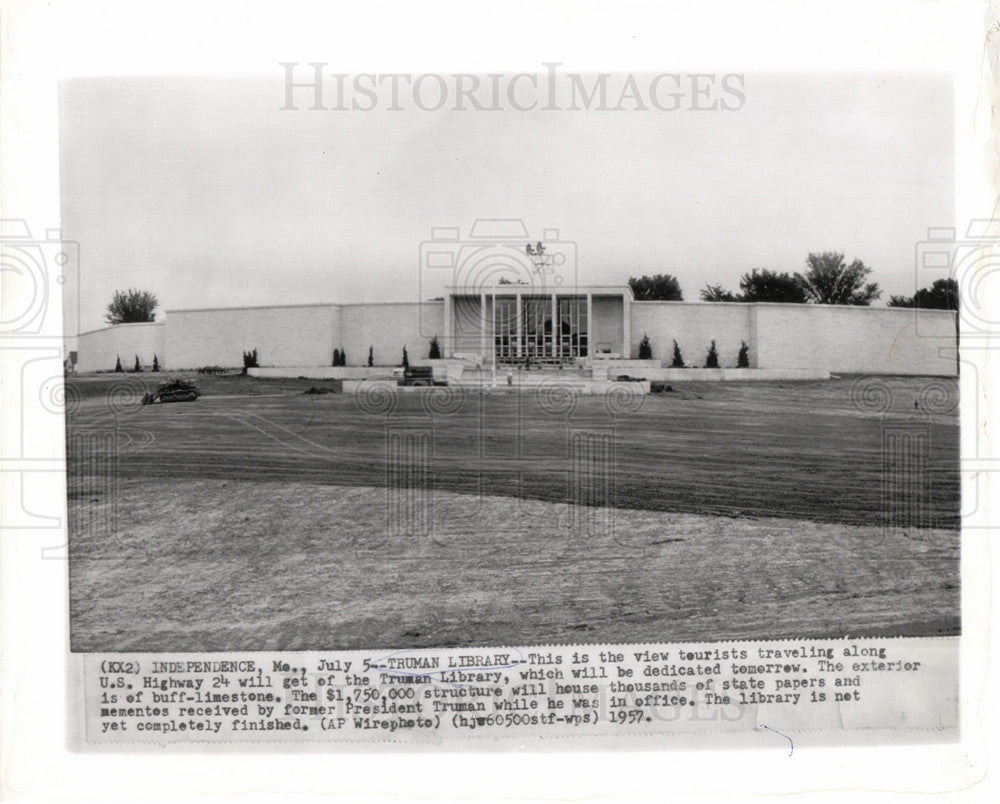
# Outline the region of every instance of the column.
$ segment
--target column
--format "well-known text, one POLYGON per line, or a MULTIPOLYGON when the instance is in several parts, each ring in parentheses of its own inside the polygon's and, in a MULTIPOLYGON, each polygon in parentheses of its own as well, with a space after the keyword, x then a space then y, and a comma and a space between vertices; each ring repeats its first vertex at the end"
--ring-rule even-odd
POLYGON ((586 298, 586 325, 587 347, 587 356, 588 364, 593 353, 592 333, 593 329, 593 303, 592 293, 588 291, 586 298))
POLYGON ((486 354, 486 296, 485 292, 481 292, 480 297, 481 304, 480 311, 480 359, 484 361, 486 354))
POLYGON ((551 348, 552 352, 551 357, 560 357, 559 346, 560 338, 559 323, 557 317, 558 313, 557 298, 556 293, 551 293, 551 309, 552 313, 551 328, 551 348))
POLYGON ((453 346, 451 326, 452 318, 452 309, 453 299, 451 294, 446 291, 444 302, 444 315, 443 324, 444 330, 442 348, 442 356, 446 358, 452 357, 453 353, 453 346))
POLYGON ((623 311, 623 345, 622 354, 623 358, 627 359, 631 357, 631 322, 630 301, 629 290, 622 293, 623 311))
POLYGON ((516 357, 520 359, 523 355, 523 342, 522 295, 517 292, 516 297, 516 357))

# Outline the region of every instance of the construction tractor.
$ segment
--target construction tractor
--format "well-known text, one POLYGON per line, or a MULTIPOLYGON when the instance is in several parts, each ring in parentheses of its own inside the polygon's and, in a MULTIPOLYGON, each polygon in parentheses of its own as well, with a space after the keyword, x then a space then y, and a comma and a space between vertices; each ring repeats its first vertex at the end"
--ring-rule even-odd
POLYGON ((192 381, 180 379, 174 379, 159 384, 155 391, 145 393, 141 400, 141 405, 148 405, 157 402, 165 403, 194 401, 201 395, 192 381))

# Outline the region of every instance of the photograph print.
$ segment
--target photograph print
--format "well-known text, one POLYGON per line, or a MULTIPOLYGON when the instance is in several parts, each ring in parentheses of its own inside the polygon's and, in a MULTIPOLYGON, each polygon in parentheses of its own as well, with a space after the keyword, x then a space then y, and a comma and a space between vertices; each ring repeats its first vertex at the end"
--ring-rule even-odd
POLYGON ((540 64, 536 73, 339 75, 333 65, 287 61, 259 78, 81 78, 62 81, 59 100, 62 238, 79 246, 79 271, 66 293, 66 421, 71 647, 74 652, 177 652, 390 649, 957 635, 960 631, 959 536, 958 287, 950 267, 925 256, 955 249, 951 79, 934 74, 582 73, 540 64))

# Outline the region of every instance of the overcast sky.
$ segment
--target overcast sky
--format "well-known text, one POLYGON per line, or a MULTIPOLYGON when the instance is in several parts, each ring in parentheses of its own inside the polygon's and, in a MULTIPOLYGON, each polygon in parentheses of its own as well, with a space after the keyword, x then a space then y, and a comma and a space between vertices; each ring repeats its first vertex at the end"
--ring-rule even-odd
MULTIPOLYGON (((387 111, 384 99, 375 111, 310 111, 303 93, 299 111, 280 110, 285 98, 284 76, 276 65, 275 77, 250 79, 76 79, 61 85, 60 117, 63 237, 80 242, 82 265, 81 331, 100 327, 113 289, 133 286, 152 291, 160 298, 160 316, 170 308, 419 299, 419 247, 435 226, 461 227, 464 235, 476 218, 522 218, 533 236, 550 227, 577 244, 580 282, 621 284, 631 275, 666 272, 676 275, 690 301, 708 281, 736 289, 740 274, 752 268, 799 271, 809 251, 840 250, 875 269, 873 277, 889 293, 913 293, 913 249, 929 227, 953 225, 951 83, 939 75, 745 75, 743 106, 736 111, 472 111, 387 111)), ((441 294, 443 288, 424 285, 423 298, 441 294)))

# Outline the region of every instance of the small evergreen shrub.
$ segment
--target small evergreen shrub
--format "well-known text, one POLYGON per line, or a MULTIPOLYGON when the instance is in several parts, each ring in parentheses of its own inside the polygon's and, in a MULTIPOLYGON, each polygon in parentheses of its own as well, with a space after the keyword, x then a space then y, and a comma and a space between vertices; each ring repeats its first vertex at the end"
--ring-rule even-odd
POLYGON ((332 364, 330 364, 334 367, 338 367, 340 364, 340 353, 339 349, 334 349, 333 353, 332 364))
POLYGON ((243 353, 243 374, 247 374, 247 369, 259 367, 258 362, 258 353, 256 347, 251 351, 243 353))
POLYGON ((441 357, 440 349, 437 337, 434 335, 430 343, 428 358, 431 359, 440 359, 441 357))
POLYGON ((119 373, 123 372, 123 368, 121 363, 120 356, 116 356, 116 362, 114 372, 119 373))
POLYGON ((159 372, 160 370, 157 355, 154 353, 151 372, 159 372))
POLYGON ((402 355, 402 359, 401 366, 406 369, 410 367, 407 350, 404 344, 402 355))
POLYGON ((136 354, 133 370, 132 369, 133 373, 141 373, 142 369, 139 358, 136 354))
POLYGON ((368 367, 374 367, 374 358, 373 347, 374 346, 370 345, 368 355, 367 363, 368 367))
POLYGON ((346 350, 341 348, 340 355, 340 366, 347 366, 346 357, 346 350))
POLYGON ((674 368, 684 368, 685 366, 680 348, 675 338, 673 342, 673 355, 671 367, 674 368))
POLYGON ((639 359, 646 360, 652 359, 652 348, 647 334, 645 334, 639 344, 638 357, 639 359))
POLYGON ((741 341, 741 347, 739 351, 737 366, 739 368, 750 368, 749 357, 749 348, 745 341, 741 341))
POLYGON ((706 356, 705 368, 719 368, 718 354, 715 340, 712 340, 709 351, 706 356))

